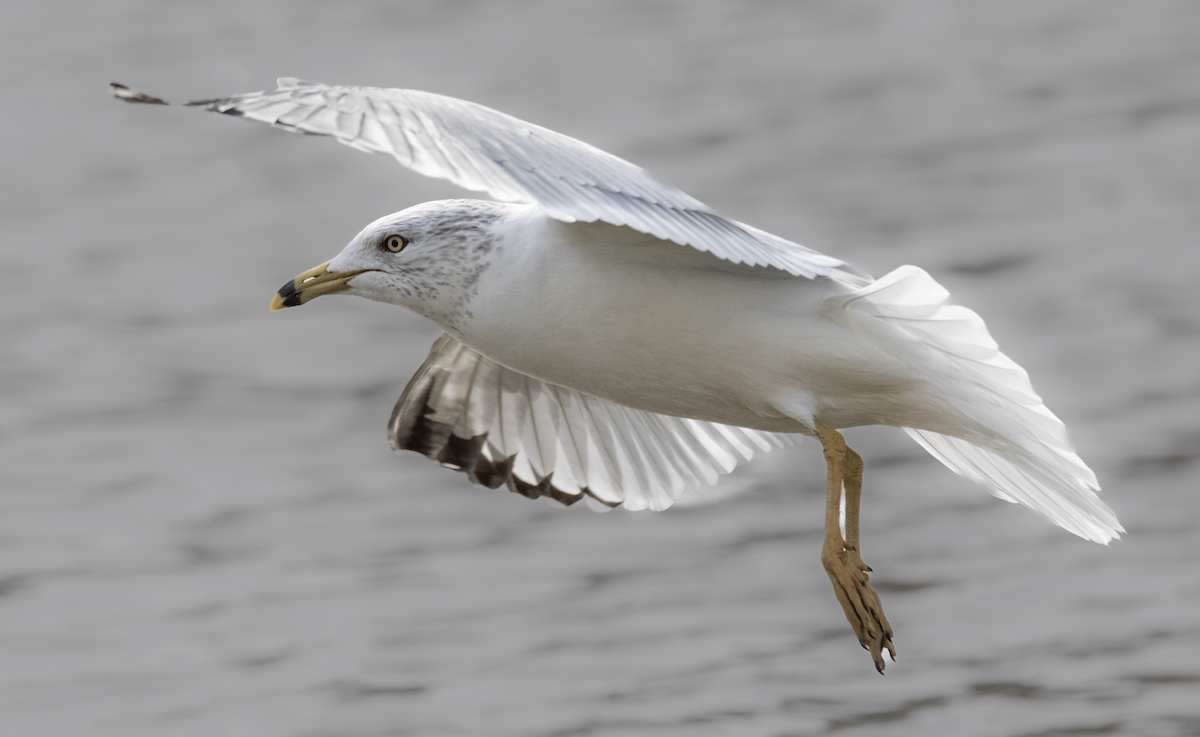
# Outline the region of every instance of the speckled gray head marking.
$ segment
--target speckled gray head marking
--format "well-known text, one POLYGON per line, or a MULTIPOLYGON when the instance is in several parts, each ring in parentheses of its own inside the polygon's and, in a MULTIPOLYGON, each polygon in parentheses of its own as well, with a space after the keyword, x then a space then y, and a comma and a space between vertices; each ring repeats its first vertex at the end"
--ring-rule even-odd
POLYGON ((439 315, 430 315, 440 322, 456 322, 476 294, 478 280, 492 263, 491 256, 497 245, 497 235, 492 227, 507 213, 502 204, 476 200, 448 200, 411 207, 400 231, 410 240, 410 247, 420 247, 422 241, 437 249, 406 265, 407 284, 414 290, 414 296, 439 306, 439 315), (455 299, 444 300, 451 293, 455 299))
POLYGON ((512 213, 514 206, 481 200, 458 199, 424 203, 379 219, 366 227, 329 266, 331 272, 362 272, 348 287, 351 292, 372 299, 399 305, 420 313, 449 329, 456 328, 472 315, 468 306, 477 294, 480 277, 498 257, 503 243, 501 222, 512 213))

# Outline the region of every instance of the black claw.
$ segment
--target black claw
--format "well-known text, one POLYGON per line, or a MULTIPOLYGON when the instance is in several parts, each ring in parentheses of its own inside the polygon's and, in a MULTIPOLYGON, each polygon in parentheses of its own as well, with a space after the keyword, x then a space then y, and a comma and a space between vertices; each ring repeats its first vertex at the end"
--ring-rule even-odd
POLYGON ((866 569, 868 573, 869 572, 873 572, 873 568, 872 568, 869 566, 868 565, 866 569))

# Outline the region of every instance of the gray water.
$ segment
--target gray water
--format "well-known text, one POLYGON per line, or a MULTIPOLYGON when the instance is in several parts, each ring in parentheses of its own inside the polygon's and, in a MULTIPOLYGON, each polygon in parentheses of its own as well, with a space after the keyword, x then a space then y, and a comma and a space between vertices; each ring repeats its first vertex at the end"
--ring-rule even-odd
POLYGON ((7 735, 326 737, 380 735, 652 736, 765 735, 1200 735, 1200 289, 1200 4, 1162 1, 652 2, 101 3, 16 1, 0 6, 3 152, 0 206, 0 733, 7 735), (268 315, 270 295, 293 275, 333 256, 369 220, 458 190, 332 143, 189 110, 125 105, 106 97, 112 79, 177 100, 269 87, 281 75, 341 83, 415 87, 471 99, 582 138, 640 164, 724 213, 881 273, 908 262, 923 266, 977 312, 1067 425, 1130 534, 1107 548, 1084 541, 959 479, 893 429, 848 431, 867 462, 863 549, 895 630, 900 659, 881 679, 851 635, 819 562, 823 466, 815 443, 775 454, 728 481, 743 494, 720 504, 665 512, 596 514, 479 488, 419 457, 390 453, 382 429, 392 404, 438 331, 418 317, 364 300, 332 299, 268 315))

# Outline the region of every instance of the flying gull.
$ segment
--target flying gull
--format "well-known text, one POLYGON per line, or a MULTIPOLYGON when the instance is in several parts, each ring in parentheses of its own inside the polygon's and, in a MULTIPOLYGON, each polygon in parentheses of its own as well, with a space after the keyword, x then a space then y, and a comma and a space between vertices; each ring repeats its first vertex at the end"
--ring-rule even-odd
MULTIPOLYGON (((1080 537, 1106 544, 1124 530, 1097 494, 1097 478, 1073 450, 1062 422, 1044 406, 1023 369, 1000 352, 977 313, 948 303, 948 292, 917 266, 902 266, 876 280, 841 261, 727 218, 628 162, 569 137, 469 102, 420 91, 328 85, 283 78, 276 89, 186 103, 207 110, 259 121, 294 132, 329 136, 358 150, 391 155, 406 167, 500 200, 444 200, 413 206, 367 225, 334 259, 290 280, 273 299, 270 310, 298 306, 324 294, 345 293, 404 307, 435 321, 444 331, 396 404, 387 429, 391 447, 419 452, 487 487, 603 507, 663 510, 688 490, 714 482, 741 461, 785 444, 794 433, 817 438, 825 449, 827 503, 822 561, 852 629, 882 674, 885 652, 894 660, 893 634, 860 554, 858 525, 863 463, 837 430, 864 424, 901 427, 936 459, 1003 499, 1031 507, 1080 537)), ((114 83, 113 95, 128 102, 166 103, 114 83)))

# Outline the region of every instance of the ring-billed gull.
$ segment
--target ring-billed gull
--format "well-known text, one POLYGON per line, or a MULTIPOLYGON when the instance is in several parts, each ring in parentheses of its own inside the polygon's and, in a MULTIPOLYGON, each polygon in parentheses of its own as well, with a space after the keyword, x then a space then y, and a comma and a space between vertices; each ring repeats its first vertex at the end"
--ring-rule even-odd
MULTIPOLYGON (((445 330, 397 403, 388 426, 391 447, 417 451, 491 488, 605 507, 664 509, 682 494, 798 433, 817 438, 825 449, 827 506, 822 561, 850 624, 882 674, 884 650, 895 659, 892 632, 860 555, 858 522, 863 463, 837 429, 872 424, 902 427, 937 459, 1007 501, 1024 503, 1081 537, 1106 544, 1124 530, 1096 492, 1096 477, 1072 449, 1062 422, 1043 405, 1023 369, 1002 354, 975 312, 947 303, 947 292, 920 268, 904 265, 876 281, 843 262, 722 216, 622 159, 563 135, 472 103, 418 91, 325 85, 284 78, 276 89, 187 104, 299 132, 329 136, 360 150, 389 154, 406 166, 503 201, 447 200, 418 205, 370 223, 333 259, 289 281, 273 299, 271 310, 301 305, 321 295, 342 292, 408 308, 434 321, 445 330)), ((113 94, 129 102, 163 102, 114 84, 113 94)))

